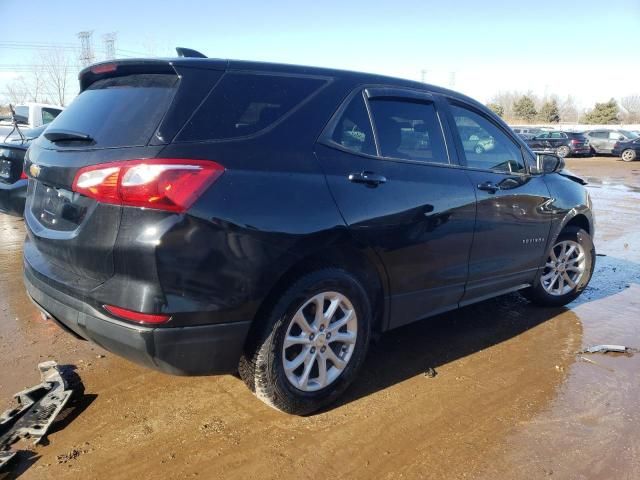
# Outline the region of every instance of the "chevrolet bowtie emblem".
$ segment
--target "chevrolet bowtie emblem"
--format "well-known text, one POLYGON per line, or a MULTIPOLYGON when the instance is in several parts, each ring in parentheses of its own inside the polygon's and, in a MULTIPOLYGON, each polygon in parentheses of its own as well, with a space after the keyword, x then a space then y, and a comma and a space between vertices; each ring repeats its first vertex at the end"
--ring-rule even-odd
POLYGON ((35 164, 31 164, 29 168, 29 171, 32 177, 38 177, 40 173, 41 169, 39 165, 35 164))

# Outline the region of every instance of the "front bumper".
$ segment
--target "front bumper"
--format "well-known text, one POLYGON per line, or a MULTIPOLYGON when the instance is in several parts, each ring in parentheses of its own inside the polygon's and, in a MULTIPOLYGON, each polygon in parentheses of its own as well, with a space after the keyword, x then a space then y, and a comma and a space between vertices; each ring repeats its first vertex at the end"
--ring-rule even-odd
POLYGON ((28 181, 25 179, 21 179, 12 184, 7 184, 0 181, 0 213, 4 213, 10 215, 22 217, 24 213, 28 181))
POLYGON ((93 342, 113 353, 150 368, 176 375, 203 375, 232 373, 236 371, 250 325, 250 321, 185 327, 157 327, 141 326, 109 318, 89 305, 52 287, 25 263, 24 279, 27 292, 38 308, 50 317, 64 329, 76 336, 93 342))

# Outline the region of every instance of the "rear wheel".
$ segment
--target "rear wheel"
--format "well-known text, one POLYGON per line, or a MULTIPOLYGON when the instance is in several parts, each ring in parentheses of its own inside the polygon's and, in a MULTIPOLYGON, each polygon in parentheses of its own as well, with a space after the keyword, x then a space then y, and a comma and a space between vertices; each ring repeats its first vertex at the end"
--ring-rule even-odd
POLYGON ((630 162, 635 160, 637 156, 636 151, 632 149, 627 149, 622 152, 621 156, 622 160, 626 162, 630 162))
POLYGON ((562 145, 564 146, 560 146, 557 150, 557 155, 563 158, 567 157, 570 153, 570 148, 566 146, 562 145))
POLYGON ((262 401, 275 408, 288 413, 302 415, 311 413, 333 402, 353 381, 365 358, 370 330, 370 302, 364 289, 357 278, 342 269, 328 268, 313 272, 300 278, 279 298, 265 322, 248 345, 239 365, 240 376, 262 401))
POLYGON ((544 306, 561 306, 571 302, 582 293, 590 281, 595 264, 595 249, 590 235, 584 230, 573 227, 567 227, 559 236, 549 252, 544 266, 539 272, 532 287, 522 291, 523 295, 534 303, 544 306))

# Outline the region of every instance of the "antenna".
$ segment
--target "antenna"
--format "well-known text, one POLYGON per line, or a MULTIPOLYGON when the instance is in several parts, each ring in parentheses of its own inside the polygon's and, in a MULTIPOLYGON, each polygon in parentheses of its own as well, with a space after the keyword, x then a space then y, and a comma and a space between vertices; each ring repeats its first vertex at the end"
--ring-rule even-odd
POLYGON ((80 63, 85 67, 93 63, 95 59, 93 51, 92 40, 93 31, 83 31, 76 34, 80 40, 81 44, 80 63))
POLYGON ((117 36, 117 33, 111 32, 103 35, 102 37, 104 45, 105 55, 105 60, 113 60, 115 57, 115 44, 117 36))

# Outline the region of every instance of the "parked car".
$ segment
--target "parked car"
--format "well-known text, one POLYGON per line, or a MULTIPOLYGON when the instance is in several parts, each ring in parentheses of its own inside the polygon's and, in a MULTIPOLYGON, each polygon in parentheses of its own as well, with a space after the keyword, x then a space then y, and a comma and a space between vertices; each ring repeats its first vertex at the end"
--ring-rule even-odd
POLYGON ((591 155, 591 151, 589 147, 589 142, 583 133, 564 131, 547 131, 539 134, 526 142, 533 151, 544 153, 555 153, 562 158, 570 156, 587 155, 591 155))
POLYGON ((593 154, 613 154, 614 145, 618 142, 624 142, 638 138, 638 135, 630 131, 619 129, 600 129, 586 132, 585 134, 589 140, 589 144, 593 154))
MULTIPOLYGON (((29 102, 31 103, 20 104, 15 106, 16 119, 21 127, 25 129, 31 129, 46 125, 54 120, 65 108, 54 105, 29 102)), ((11 115, 0 117, 0 140, 13 130, 13 120, 11 115)))
POLYGON ((22 131, 21 134, 7 139, 4 143, 0 143, 0 213, 23 217, 27 188, 27 177, 23 170, 23 163, 26 152, 30 143, 42 133, 47 126, 43 126, 33 129, 22 131))
POLYGON ((526 141, 529 140, 533 140, 531 139, 535 138, 535 134, 525 133, 518 133, 517 135, 522 139, 526 141))
POLYGON ((640 157, 640 137, 632 140, 620 141, 616 142, 612 150, 612 154, 620 157, 623 161, 628 162, 636 160, 640 157))
POLYGON ((582 181, 562 170, 563 160, 553 155, 535 155, 492 111, 466 96, 417 82, 360 73, 310 67, 184 57, 173 59, 130 59, 97 64, 80 72, 80 94, 30 147, 25 166, 30 183, 25 216, 24 277, 28 294, 44 313, 72 333, 145 366, 180 375, 238 372, 260 399, 285 412, 306 415, 334 401, 354 379, 364 363, 370 336, 423 318, 519 289, 536 305, 562 306, 579 296, 591 278, 595 259, 591 202, 582 181), (492 138, 493 148, 480 152, 460 134, 470 128, 481 138, 492 138))
POLYGON ((543 129, 536 127, 513 127, 512 129, 515 133, 520 134, 525 134, 535 136, 545 131, 543 129))

